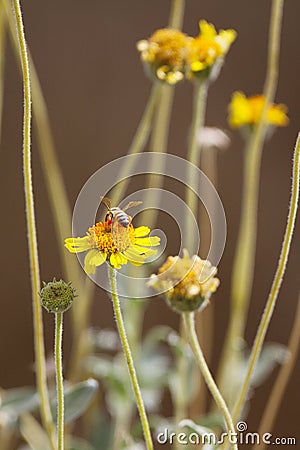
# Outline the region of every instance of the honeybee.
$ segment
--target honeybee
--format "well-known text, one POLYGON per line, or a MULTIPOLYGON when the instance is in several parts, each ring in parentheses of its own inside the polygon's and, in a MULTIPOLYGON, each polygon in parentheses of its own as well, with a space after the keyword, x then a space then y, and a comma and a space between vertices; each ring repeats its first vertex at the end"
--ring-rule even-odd
POLYGON ((132 201, 130 202, 122 209, 118 207, 112 207, 111 205, 111 201, 109 198, 105 197, 100 197, 101 203, 103 203, 106 207, 108 211, 107 215, 106 213, 105 221, 110 224, 116 224, 120 225, 124 228, 128 228, 131 223, 132 219, 133 218, 124 212, 131 208, 139 205, 143 202, 141 201, 132 201))

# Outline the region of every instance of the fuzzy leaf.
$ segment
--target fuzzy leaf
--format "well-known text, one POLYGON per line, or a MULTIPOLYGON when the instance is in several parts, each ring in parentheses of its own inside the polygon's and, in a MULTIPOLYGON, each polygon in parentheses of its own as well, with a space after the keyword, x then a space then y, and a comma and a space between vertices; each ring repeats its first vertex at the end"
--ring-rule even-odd
POLYGON ((20 431, 23 437, 28 444, 31 450, 50 450, 50 444, 46 433, 41 426, 33 416, 27 413, 21 416, 20 423, 20 431))
MULTIPOLYGON (((95 395, 98 389, 98 382, 93 379, 89 379, 82 382, 72 386, 65 388, 64 398, 65 406, 65 423, 67 424, 72 422, 82 415, 88 407, 95 395)), ((54 418, 56 417, 56 402, 53 406, 52 411, 54 418)))
POLYGON ((34 388, 28 387, 20 387, 22 388, 17 388, 6 390, 3 395, 0 410, 5 413, 19 415, 26 412, 30 412, 37 408, 39 402, 39 398, 34 388))

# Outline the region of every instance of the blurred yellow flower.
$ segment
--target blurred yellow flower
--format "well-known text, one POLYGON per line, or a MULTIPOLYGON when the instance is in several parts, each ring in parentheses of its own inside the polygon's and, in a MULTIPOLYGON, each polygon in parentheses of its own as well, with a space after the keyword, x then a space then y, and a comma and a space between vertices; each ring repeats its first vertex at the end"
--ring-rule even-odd
MULTIPOLYGON (((247 125, 253 126, 259 122, 265 102, 265 97, 262 95, 256 95, 247 98, 242 92, 237 91, 233 93, 231 101, 228 108, 229 112, 228 120, 231 127, 234 128, 238 128, 247 125)), ((267 111, 266 120, 269 125, 278 126, 286 126, 289 122, 287 115, 287 107, 283 104, 271 104, 267 111)))
POLYGON ((190 39, 187 35, 176 29, 168 28, 165 28, 156 30, 148 40, 142 40, 137 43, 137 48, 141 55, 141 59, 145 62, 153 75, 158 79, 172 85, 182 80, 184 77, 187 56, 189 51, 188 44, 190 39))
POLYGON ((84 269, 87 274, 94 274, 96 267, 102 265, 106 260, 114 268, 119 269, 128 262, 137 266, 142 265, 149 256, 154 255, 157 251, 146 247, 157 246, 160 242, 160 238, 156 236, 149 237, 150 229, 145 226, 136 228, 130 223, 127 228, 116 222, 99 222, 95 225, 89 228, 85 237, 67 238, 65 241, 65 247, 72 253, 87 252, 84 261, 84 269))
POLYGON ((189 56, 190 78, 202 72, 202 71, 213 66, 221 57, 225 56, 236 37, 236 33, 233 29, 226 30, 222 30, 218 33, 213 25, 202 19, 199 23, 200 32, 198 36, 190 40, 189 45, 190 47, 189 56))
POLYGON ((172 308, 179 312, 188 311, 194 311, 207 305, 211 296, 217 289, 220 282, 218 278, 214 277, 217 271, 216 267, 212 266, 210 262, 202 259, 196 255, 189 257, 188 251, 184 249, 182 259, 178 256, 169 256, 166 261, 159 269, 157 274, 151 275, 148 285, 160 292, 162 292, 168 303, 172 308))

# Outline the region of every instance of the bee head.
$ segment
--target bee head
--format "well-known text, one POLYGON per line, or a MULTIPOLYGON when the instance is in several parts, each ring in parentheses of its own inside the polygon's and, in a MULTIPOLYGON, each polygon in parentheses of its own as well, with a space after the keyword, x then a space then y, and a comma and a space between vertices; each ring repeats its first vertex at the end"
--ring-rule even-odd
POLYGON ((113 214, 110 212, 108 212, 105 217, 105 222, 109 224, 110 226, 112 223, 113 214))

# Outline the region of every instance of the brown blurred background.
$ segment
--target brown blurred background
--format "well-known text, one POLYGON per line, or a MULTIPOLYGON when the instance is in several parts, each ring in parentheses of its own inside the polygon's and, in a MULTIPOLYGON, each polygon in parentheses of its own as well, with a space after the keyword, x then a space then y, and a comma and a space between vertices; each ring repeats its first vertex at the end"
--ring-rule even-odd
MULTIPOLYGON (((94 171, 113 159, 125 155, 144 107, 151 85, 145 76, 135 48, 136 41, 150 35, 154 29, 167 25, 170 2, 161 0, 91 1, 68 0, 51 2, 33 0, 22 3, 27 38, 37 69, 48 106, 56 147, 72 206, 83 184, 94 171)), ((1 365, 0 385, 5 388, 34 383, 32 367, 33 355, 32 338, 31 299, 22 182, 22 161, 21 156, 22 86, 12 47, 7 44, 5 66, 5 89, 1 159, 2 175, 0 179, 2 259, 1 268, 1 296, 2 300, 0 333, 1 365)), ((300 3, 295 0, 285 1, 279 83, 276 101, 288 104, 291 124, 287 128, 278 130, 265 147, 263 158, 255 280, 247 335, 248 343, 251 344, 275 270, 285 226, 290 192, 291 170, 291 157, 300 123, 300 88, 298 72, 300 68, 300 41, 297 21, 300 13, 300 3)), ((198 32, 198 19, 203 18, 214 23, 217 28, 235 28, 239 36, 228 56, 220 77, 210 88, 206 124, 227 129, 226 110, 232 91, 242 89, 249 95, 261 92, 265 76, 268 28, 271 1, 204 1, 188 0, 183 30, 194 35, 198 32)), ((238 134, 231 132, 232 144, 228 150, 219 154, 219 191, 226 213, 228 225, 228 240, 219 270, 222 286, 214 299, 217 321, 213 367, 217 364, 228 318, 230 275, 239 221, 242 175, 243 143, 238 134)), ((42 280, 48 280, 62 275, 53 224, 33 131, 33 161, 36 208, 42 280)), ((294 317, 299 287, 299 224, 298 220, 286 275, 272 323, 266 341, 287 342, 294 317)), ((175 106, 172 117, 169 151, 184 157, 191 114, 192 86, 185 82, 176 88, 175 106)), ((299 421, 299 362, 285 396, 273 433, 279 436, 297 436, 299 421)), ((146 327, 168 322, 176 327, 178 317, 169 311, 163 301, 151 302, 146 318, 146 327)), ((276 370, 268 383, 258 389, 250 407, 249 429, 255 431, 272 383, 275 378, 276 370)), ((94 325, 113 326, 110 302, 105 294, 98 289, 94 305, 94 325)), ((46 343, 49 352, 52 345, 52 317, 45 315, 46 343)), ((65 331, 65 354, 67 358, 70 347, 70 333, 66 322, 65 331)))

